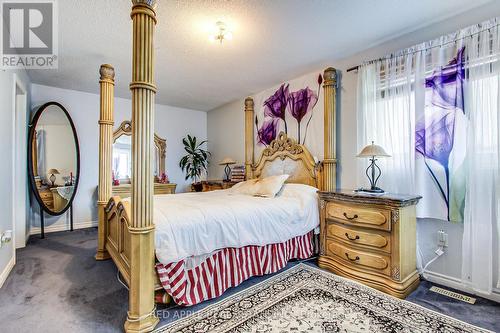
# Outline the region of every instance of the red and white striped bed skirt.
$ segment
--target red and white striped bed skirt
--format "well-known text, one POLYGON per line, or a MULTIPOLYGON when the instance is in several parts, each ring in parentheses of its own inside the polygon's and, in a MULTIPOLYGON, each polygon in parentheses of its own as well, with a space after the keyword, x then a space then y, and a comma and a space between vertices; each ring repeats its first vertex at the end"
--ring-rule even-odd
MULTIPOLYGON (((191 306, 222 295, 228 288, 237 286, 250 277, 274 273, 285 267, 288 261, 292 259, 305 259, 312 256, 314 250, 312 242, 313 238, 313 230, 307 234, 293 238, 283 243, 272 244, 263 246, 247 246, 240 248, 226 248, 215 252, 194 268, 188 269, 184 260, 178 262, 165 265, 157 262, 156 267, 161 282, 165 290, 178 305, 191 306)), ((161 295, 157 295, 157 302, 161 303, 161 295)))

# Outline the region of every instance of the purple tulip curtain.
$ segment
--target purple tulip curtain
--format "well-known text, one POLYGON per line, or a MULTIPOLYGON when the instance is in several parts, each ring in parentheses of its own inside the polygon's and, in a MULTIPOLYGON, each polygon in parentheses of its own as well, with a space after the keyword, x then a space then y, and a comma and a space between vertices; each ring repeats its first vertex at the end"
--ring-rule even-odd
POLYGON ((425 107, 416 111, 415 145, 416 161, 416 189, 423 197, 419 210, 420 217, 428 217, 457 222, 463 222, 465 198, 465 179, 466 129, 467 123, 464 108, 464 88, 465 78, 464 55, 464 46, 446 48, 433 51, 443 59, 447 59, 444 64, 431 64, 432 72, 425 75, 424 84, 425 107))
MULTIPOLYGON (((372 141, 384 147, 392 157, 378 160, 383 172, 381 187, 392 192, 421 194, 423 198, 417 207, 417 217, 451 222, 460 225, 453 230, 463 230, 462 249, 462 283, 476 292, 491 294, 493 287, 500 287, 499 247, 500 227, 498 220, 500 187, 499 178, 499 109, 500 47, 497 18, 432 41, 401 51, 384 59, 361 65, 358 77, 358 149, 372 141)), ((358 184, 365 185, 363 170, 365 162, 361 160, 358 184)), ((421 240, 418 245, 431 243, 434 248, 435 241, 421 240)), ((431 254, 434 249, 420 249, 431 254)), ((431 220, 422 220, 429 225, 431 220)))

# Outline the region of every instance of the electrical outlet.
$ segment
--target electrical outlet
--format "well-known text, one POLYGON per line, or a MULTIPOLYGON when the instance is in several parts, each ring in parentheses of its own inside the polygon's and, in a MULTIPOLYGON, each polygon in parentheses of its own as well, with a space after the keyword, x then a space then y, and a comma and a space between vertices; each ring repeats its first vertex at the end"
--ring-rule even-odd
POLYGON ((447 247, 448 245, 448 234, 443 230, 439 230, 438 233, 438 246, 447 247))
POLYGON ((8 230, 2 233, 1 232, 0 239, 0 247, 1 247, 5 244, 10 242, 12 239, 12 230, 8 230))

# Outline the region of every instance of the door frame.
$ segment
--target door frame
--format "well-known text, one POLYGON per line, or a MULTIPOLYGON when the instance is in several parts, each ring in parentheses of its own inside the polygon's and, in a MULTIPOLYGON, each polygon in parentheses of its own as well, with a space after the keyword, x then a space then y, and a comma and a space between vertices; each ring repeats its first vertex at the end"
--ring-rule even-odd
POLYGON ((24 83, 20 79, 18 75, 13 73, 13 94, 12 113, 13 135, 12 165, 13 169, 12 182, 13 195, 12 206, 13 217, 12 230, 12 243, 15 259, 15 249, 25 247, 28 235, 27 224, 28 191, 27 174, 27 156, 26 152, 27 142, 27 128, 28 92, 24 83), (22 110, 18 109, 19 102, 18 98, 23 99, 24 106, 22 110), (25 205, 19 206, 18 201, 23 200, 25 205), (19 184, 25 184, 25 186, 19 186, 19 184))

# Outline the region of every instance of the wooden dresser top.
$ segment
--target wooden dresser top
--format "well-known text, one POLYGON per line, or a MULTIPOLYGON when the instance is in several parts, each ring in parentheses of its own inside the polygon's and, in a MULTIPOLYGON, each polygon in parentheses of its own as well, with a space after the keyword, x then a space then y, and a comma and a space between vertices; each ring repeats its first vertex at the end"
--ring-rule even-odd
POLYGON ((403 207, 417 204, 422 197, 418 195, 397 194, 391 193, 375 194, 371 194, 364 192, 355 192, 354 190, 346 189, 340 189, 334 192, 327 192, 319 191, 318 193, 321 199, 326 200, 337 200, 347 202, 352 202, 370 204, 381 204, 396 207, 403 207))

